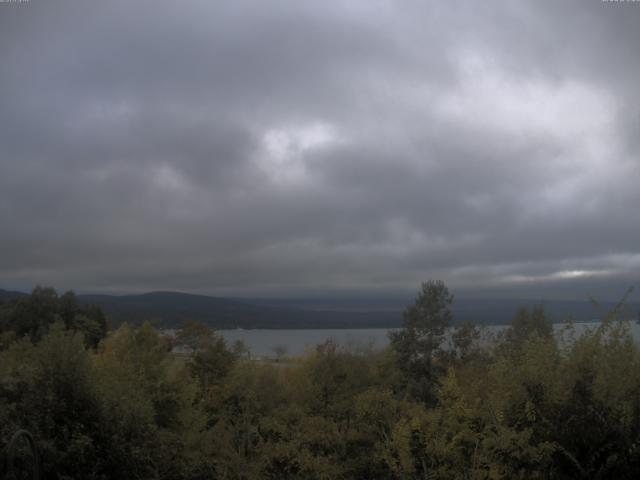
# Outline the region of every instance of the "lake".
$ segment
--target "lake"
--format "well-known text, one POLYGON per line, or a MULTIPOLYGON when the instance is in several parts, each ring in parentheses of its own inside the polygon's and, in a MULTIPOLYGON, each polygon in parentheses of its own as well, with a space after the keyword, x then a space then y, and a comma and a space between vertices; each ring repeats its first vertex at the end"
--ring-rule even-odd
POLYGON ((265 357, 275 356, 274 349, 277 345, 286 348, 286 355, 301 355, 309 348, 313 348, 331 338, 341 345, 352 347, 363 347, 369 345, 375 349, 381 349, 387 346, 389 342, 387 335, 391 329, 246 329, 236 329, 232 330, 217 330, 231 346, 236 340, 242 340, 250 350, 252 356, 265 357))
MULTIPOLYGON (((364 348, 383 349, 389 344, 388 332, 395 329, 254 329, 236 329, 232 330, 217 330, 231 346, 236 340, 243 340, 253 357, 275 357, 274 347, 281 346, 286 350, 286 355, 300 355, 329 339, 333 339, 338 344, 353 348, 364 348)), ((498 326, 494 325, 482 327, 482 339, 483 343, 490 342, 491 338, 507 327, 503 325, 498 326)), ((598 327, 599 322, 575 323, 576 334, 580 334, 587 329, 598 327)), ((632 322, 631 327, 635 339, 640 341, 640 325, 632 322)), ((558 331, 565 325, 555 323, 554 328, 558 331)))

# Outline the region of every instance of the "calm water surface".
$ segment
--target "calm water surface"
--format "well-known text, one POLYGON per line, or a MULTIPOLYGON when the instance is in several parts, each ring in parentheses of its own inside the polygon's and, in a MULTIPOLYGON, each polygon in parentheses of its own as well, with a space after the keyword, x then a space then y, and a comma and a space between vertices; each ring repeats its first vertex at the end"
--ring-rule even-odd
MULTIPOLYGON (((338 344, 352 348, 364 348, 383 349, 389 344, 388 333, 395 329, 288 329, 274 330, 248 329, 218 330, 229 344, 241 339, 248 347, 252 356, 263 357, 275 356, 275 347, 282 346, 286 351, 286 355, 300 355, 329 339, 333 339, 338 344)), ((482 333, 482 342, 490 342, 492 337, 505 328, 505 326, 484 326, 482 333)), ((599 323, 575 323, 575 330, 578 335, 587 329, 598 327, 599 323)), ((640 340, 640 324, 631 324, 632 332, 637 341, 640 340)), ((553 326, 558 333, 565 324, 557 324, 553 326)))

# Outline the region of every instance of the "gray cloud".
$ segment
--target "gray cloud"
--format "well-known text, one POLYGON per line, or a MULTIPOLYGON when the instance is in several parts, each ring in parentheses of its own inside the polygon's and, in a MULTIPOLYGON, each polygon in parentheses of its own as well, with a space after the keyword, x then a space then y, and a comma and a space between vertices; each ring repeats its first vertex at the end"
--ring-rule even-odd
POLYGON ((408 292, 425 278, 441 277, 462 295, 583 296, 586 292, 614 296, 636 281, 640 272, 639 146, 640 6, 630 2, 350 2, 150 2, 33 1, 0 4, 0 224, 0 287, 28 288, 37 282, 90 291, 131 291, 173 289, 216 294, 316 294, 324 292, 408 292))

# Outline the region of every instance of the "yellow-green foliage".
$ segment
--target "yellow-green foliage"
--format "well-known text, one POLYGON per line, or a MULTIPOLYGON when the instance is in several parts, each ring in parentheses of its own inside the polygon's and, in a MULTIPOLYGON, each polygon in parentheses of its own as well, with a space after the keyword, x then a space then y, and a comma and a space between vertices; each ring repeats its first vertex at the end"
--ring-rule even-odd
POLYGON ((635 478, 640 470, 640 354, 626 323, 611 319, 580 337, 569 323, 561 336, 551 336, 540 311, 533 316, 520 311, 515 327, 489 346, 480 347, 473 329, 468 326, 457 335, 459 348, 435 355, 430 366, 428 391, 434 393, 425 400, 421 390, 406 389, 407 369, 400 363, 408 357, 415 365, 411 352, 351 350, 327 341, 302 357, 280 362, 257 362, 240 356, 212 331, 197 339, 191 334, 204 328, 193 324, 179 339, 192 345, 189 355, 171 353, 172 342, 147 323, 139 327, 124 325, 109 334, 96 349, 88 348, 82 333, 55 321, 35 343, 29 336, 7 338, 0 351, 0 441, 5 442, 17 428, 27 428, 35 435, 42 452, 46 478, 251 479, 505 479, 635 478))

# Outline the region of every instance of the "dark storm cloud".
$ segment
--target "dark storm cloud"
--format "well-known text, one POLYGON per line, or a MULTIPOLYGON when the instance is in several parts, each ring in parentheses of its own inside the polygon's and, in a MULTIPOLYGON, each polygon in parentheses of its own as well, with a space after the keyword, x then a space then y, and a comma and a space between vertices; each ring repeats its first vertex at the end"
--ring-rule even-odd
POLYGON ((441 277, 463 294, 582 295, 587 291, 622 292, 640 273, 639 153, 640 107, 639 6, 631 2, 243 2, 88 2, 32 0, 28 3, 0 4, 0 250, 0 284, 23 289, 40 282, 68 289, 115 291, 174 289, 223 294, 277 294, 350 291, 408 291, 424 278, 441 277))

